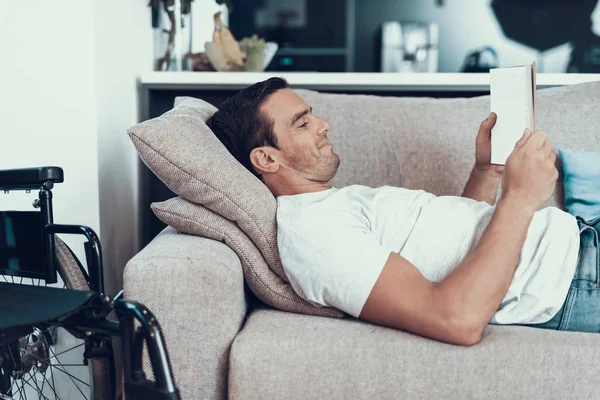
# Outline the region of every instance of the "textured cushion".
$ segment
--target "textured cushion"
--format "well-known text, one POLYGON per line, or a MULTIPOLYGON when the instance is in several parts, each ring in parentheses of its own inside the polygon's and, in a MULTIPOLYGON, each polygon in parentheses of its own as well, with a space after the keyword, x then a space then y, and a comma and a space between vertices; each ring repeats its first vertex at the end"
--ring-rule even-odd
POLYGON ((230 399, 497 399, 598 399, 598 372, 600 368, 600 357, 594 356, 600 344, 600 333, 563 332, 518 326, 489 325, 481 342, 475 346, 467 347, 452 345, 393 329, 377 326, 355 319, 318 318, 272 310, 257 309, 250 316, 231 347, 228 391, 230 399))
POLYGON ((234 222, 256 243, 270 267, 282 279, 286 279, 279 259, 276 240, 276 200, 266 186, 257 178, 238 163, 211 131, 205 123, 217 109, 210 104, 199 99, 188 98, 177 100, 178 105, 161 116, 135 125, 128 130, 129 135, 144 162, 173 192, 190 201, 200 204, 234 222))
POLYGON ((170 226, 182 232, 209 238, 223 242, 236 252, 240 259, 244 272, 244 276, 248 286, 257 297, 266 303, 282 310, 301 313, 333 317, 340 317, 344 315, 341 311, 328 307, 316 307, 298 296, 290 285, 282 280, 271 271, 260 252, 246 234, 240 230, 237 225, 203 206, 190 202, 180 197, 176 197, 163 202, 153 203, 151 207, 156 216, 170 226))
MULTIPOLYGON (((569 213, 583 218, 589 221, 600 216, 600 153, 579 151, 572 151, 563 149, 559 149, 559 153, 562 160, 564 175, 565 207, 569 213)), ((600 137, 600 128, 598 128, 597 133, 600 137)))
MULTIPOLYGON (((136 125, 128 130, 129 135, 146 165, 174 192, 183 198, 206 207, 189 205, 178 200, 164 205, 175 204, 177 212, 162 212, 156 215, 166 223, 184 232, 223 240, 226 236, 228 243, 245 243, 236 247, 238 254, 243 261, 244 274, 257 297, 269 304, 284 310, 341 317, 343 313, 333 309, 325 309, 308 303, 293 292, 281 265, 277 247, 276 204, 275 198, 264 184, 237 161, 214 135, 205 123, 217 109, 205 101, 192 98, 176 98, 176 107, 161 116, 136 125), (260 251, 249 250, 251 241, 241 239, 240 231, 233 231, 233 224, 227 221, 233 221, 247 234, 260 251), (251 258, 257 263, 248 263, 251 258), (223 234, 225 228, 228 235, 223 234), (174 221, 171 217, 178 216, 174 221)), ((163 211, 164 207, 154 208, 163 211)))

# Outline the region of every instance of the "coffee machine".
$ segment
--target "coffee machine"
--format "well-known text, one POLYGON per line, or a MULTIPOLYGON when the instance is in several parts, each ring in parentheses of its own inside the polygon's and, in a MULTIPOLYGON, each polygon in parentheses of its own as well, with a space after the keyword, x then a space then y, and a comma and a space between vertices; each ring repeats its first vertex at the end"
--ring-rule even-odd
POLYGON ((389 21, 383 23, 381 27, 380 66, 380 72, 438 72, 438 54, 439 32, 438 25, 434 23, 414 21, 389 21))

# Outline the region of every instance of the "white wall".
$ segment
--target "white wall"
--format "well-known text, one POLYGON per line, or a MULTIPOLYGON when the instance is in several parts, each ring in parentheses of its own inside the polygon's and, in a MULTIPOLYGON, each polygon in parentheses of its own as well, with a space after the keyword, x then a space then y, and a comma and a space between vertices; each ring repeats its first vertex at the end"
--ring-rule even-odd
POLYGON ((92 46, 95 50, 95 71, 98 161, 99 169, 99 188, 100 232, 104 254, 106 290, 110 293, 115 293, 122 288, 122 272, 126 263, 138 250, 138 158, 136 150, 126 133, 126 129, 138 122, 137 76, 141 73, 152 70, 153 35, 151 24, 151 14, 147 0, 95 0, 94 5, 94 16, 93 21, 95 37, 92 46))
MULTIPOLYGON (((138 121, 138 112, 136 79, 139 73, 152 69, 152 32, 149 7, 146 0, 63 0, 59 1, 29 0, 0 3, 0 10, 0 134, 0 169, 48 165, 57 165, 65 170, 65 182, 54 188, 54 216, 57 223, 88 225, 99 234, 103 246, 106 288, 108 293, 113 294, 122 286, 121 278, 124 265, 138 250, 137 191, 138 158, 125 130, 138 121)), ((7 196, 0 193, 0 209, 29 209, 35 193, 14 192, 7 196)), ((68 243, 82 259, 81 238, 64 236, 68 243)))
MULTIPOLYGON (((100 228, 98 188, 97 117, 96 108, 95 61, 92 1, 72 0, 53 1, 41 0, 1 1, 0 7, 0 169, 55 165, 64 168, 65 182, 54 187, 54 216, 57 223, 89 225, 98 233, 100 228)), ((14 192, 9 195, 0 194, 0 209, 29 209, 35 193, 14 192)), ((75 249, 83 241, 69 237, 67 241, 81 257, 82 253, 75 249)))
MULTIPOLYGON (((88 225, 98 233, 103 247, 106 292, 114 295, 122 286, 122 272, 126 263, 138 249, 138 156, 126 133, 128 127, 138 122, 137 76, 152 69, 152 28, 147 0, 63 0, 59 1, 30 0, 0 2, 0 169, 50 165, 62 166, 65 174, 65 182, 54 187, 54 216, 57 223, 88 225)), ((0 194, 0 209, 30 209, 35 193, 14 192, 9 195, 0 194)), ((62 236, 83 261, 82 237, 62 236)))

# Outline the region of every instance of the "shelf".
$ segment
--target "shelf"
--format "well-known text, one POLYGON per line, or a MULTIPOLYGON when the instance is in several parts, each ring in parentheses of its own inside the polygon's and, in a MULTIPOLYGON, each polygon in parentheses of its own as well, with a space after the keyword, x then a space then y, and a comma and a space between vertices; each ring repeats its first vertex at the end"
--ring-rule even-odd
POLYGON ((349 50, 345 48, 280 48, 276 53, 277 56, 346 56, 349 50))
MULTIPOLYGON (((290 87, 319 90, 368 91, 454 91, 489 91, 489 73, 326 73, 286 72, 264 72, 260 73, 242 72, 151 72, 140 76, 139 83, 145 89, 192 89, 237 90, 274 76, 286 78, 290 87)), ((538 89, 549 87, 576 84, 593 81, 600 81, 600 74, 547 74, 539 73, 536 78, 538 89)))

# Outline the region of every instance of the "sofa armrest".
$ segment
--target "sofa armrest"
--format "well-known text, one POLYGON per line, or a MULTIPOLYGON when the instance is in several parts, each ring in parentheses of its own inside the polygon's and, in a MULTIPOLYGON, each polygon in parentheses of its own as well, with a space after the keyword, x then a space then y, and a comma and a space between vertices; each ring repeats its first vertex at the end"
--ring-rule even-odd
MULTIPOLYGON (((175 381, 183 398, 222 399, 226 397, 226 381, 230 346, 243 324, 248 309, 248 297, 244 283, 243 273, 240 261, 236 253, 223 243, 210 239, 179 233, 171 228, 166 228, 145 248, 128 262, 124 274, 124 286, 125 298, 143 303, 156 315, 163 331, 175 381)), ((150 380, 149 361, 144 359, 144 369, 150 380)))

